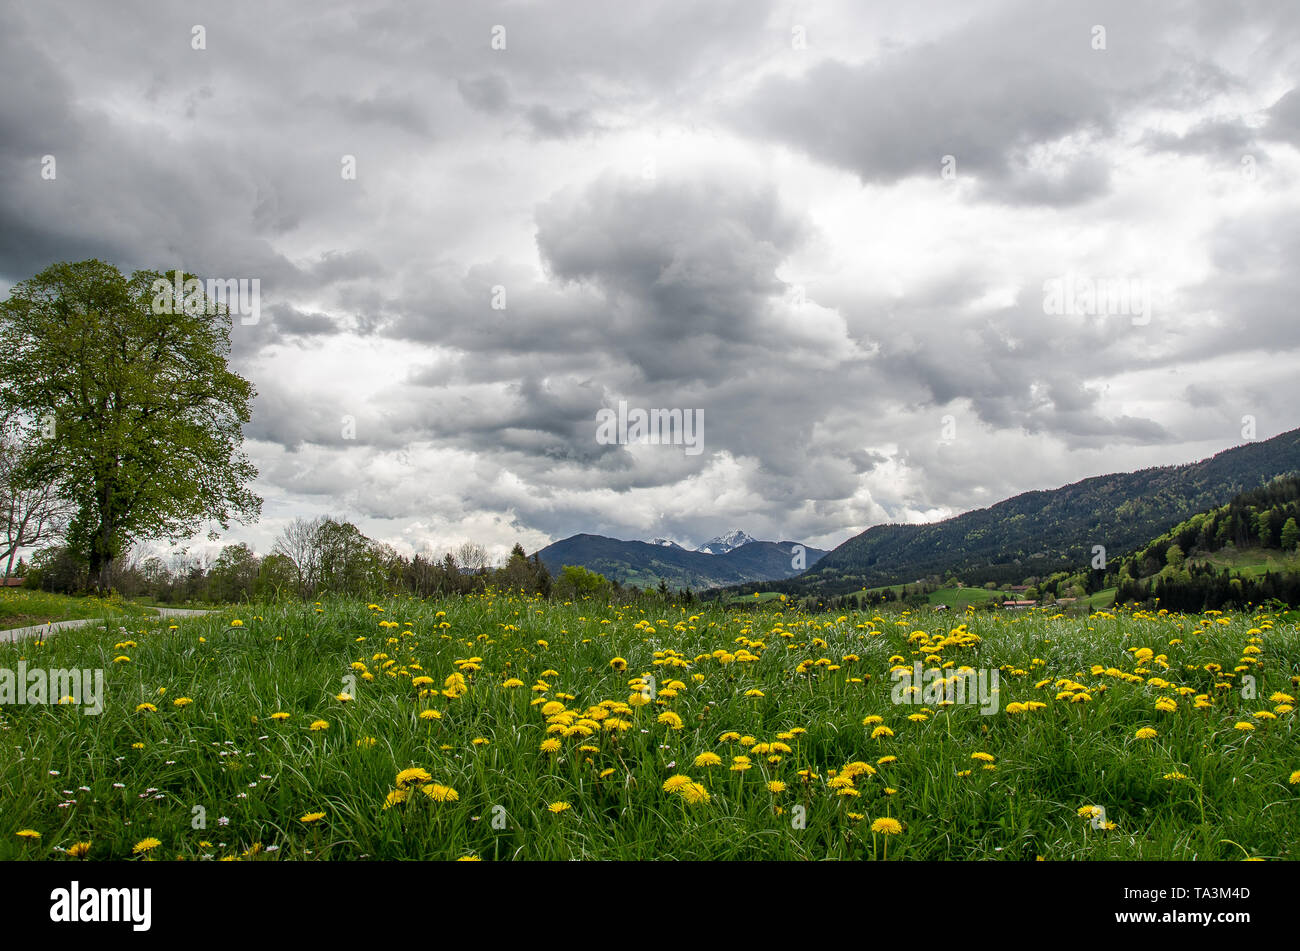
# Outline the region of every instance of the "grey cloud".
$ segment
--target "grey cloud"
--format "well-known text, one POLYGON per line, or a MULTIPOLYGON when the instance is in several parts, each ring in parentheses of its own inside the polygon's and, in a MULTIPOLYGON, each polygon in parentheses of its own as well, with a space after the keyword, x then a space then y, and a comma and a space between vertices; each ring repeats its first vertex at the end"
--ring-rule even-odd
POLYGON ((292 7, 284 18, 249 0, 176 8, 126 1, 114 7, 4 8, 0 21, 0 175, 0 287, 58 261, 98 255, 125 268, 183 266, 202 275, 261 278, 263 321, 233 328, 235 364, 260 390, 249 431, 270 508, 284 516, 341 507, 372 519, 376 530, 418 542, 420 532, 562 535, 580 531, 699 540, 722 528, 831 542, 877 521, 929 517, 1096 473, 1194 457, 1219 445, 1245 411, 1281 426, 1294 412, 1294 385, 1273 373, 1300 349, 1294 268, 1300 240, 1286 174, 1260 176, 1261 201, 1226 202, 1211 189, 1187 194, 1186 277, 1170 310, 1141 330, 1114 320, 1045 317, 1024 237, 1074 235, 1123 247, 1161 233, 1162 196, 1114 200, 1129 176, 1183 154, 1235 161, 1248 147, 1270 171, 1288 172, 1300 131, 1300 100, 1293 90, 1296 5, 1006 3, 989 9, 947 4, 948 34, 901 18, 897 34, 872 32, 872 10, 827 6, 804 63, 790 58, 787 12, 771 3, 669 1, 635 9, 584 0, 557 10, 513 3, 292 7), (594 412, 623 398, 633 405, 704 409, 705 453, 635 452, 594 443, 594 412), (954 216, 968 216, 974 238, 961 248, 913 178, 936 182, 945 154, 957 159, 954 216), (935 245, 894 275, 859 252, 893 229, 932 232, 935 245), (875 220, 871 206, 916 194, 917 220, 875 220), (376 381, 337 371, 354 347, 389 375, 376 381), (649 140, 665 144, 658 179, 643 181, 633 171, 649 140), (792 270, 821 269, 804 310, 791 303, 792 270), (1025 288, 1009 306, 980 301, 1010 280, 1025 288), (1141 131, 1166 110, 1182 135, 1141 131), (208 50, 188 48, 191 23, 208 24, 208 50), (1159 378, 1168 392, 1134 395, 1132 380, 1159 378), (1089 49, 1091 24, 1108 26, 1109 49, 1089 49), (39 158, 57 154, 58 181, 40 180, 39 158), (937 438, 943 414, 958 419, 956 444, 937 438), (508 27, 509 49, 488 47, 493 24, 508 27), (837 203, 862 198, 863 219, 842 215, 837 203), (340 179, 344 154, 358 159, 358 180, 340 179), (1220 102, 1255 103, 1260 112, 1224 113, 1220 102), (356 440, 342 439, 341 416, 356 418, 356 440), (505 311, 489 304, 498 285, 509 297, 505 311))
POLYGON ((511 103, 511 95, 508 82, 503 76, 494 73, 470 79, 457 79, 457 87, 462 97, 468 105, 477 110, 491 114, 500 114, 506 111, 511 103))
POLYGON ((599 128, 589 111, 582 109, 573 109, 562 112, 555 110, 544 104, 536 104, 525 110, 525 116, 537 137, 565 139, 595 131, 599 128))

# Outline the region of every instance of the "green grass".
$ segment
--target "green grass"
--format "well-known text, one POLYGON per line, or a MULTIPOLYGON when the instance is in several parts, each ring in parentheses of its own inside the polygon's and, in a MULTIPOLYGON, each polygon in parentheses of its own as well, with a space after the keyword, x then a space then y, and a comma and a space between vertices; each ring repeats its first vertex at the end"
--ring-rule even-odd
POLYGON ((0 588, 0 631, 56 621, 113 617, 141 617, 149 613, 144 606, 117 598, 103 599, 85 596, 77 597, 18 588, 0 588))
POLYGON ((950 607, 969 604, 980 605, 994 598, 999 592, 991 591, 981 587, 961 587, 941 588, 929 594, 928 599, 930 604, 944 604, 950 607))
POLYGON ((1279 573, 1300 571, 1300 554, 1273 549, 1247 548, 1239 550, 1226 549, 1188 560, 1188 566, 1209 564, 1219 569, 1228 568, 1243 576, 1250 577, 1259 577, 1268 572, 1279 573))
POLYGON ((777 592, 771 591, 767 591, 744 595, 735 595, 728 599, 730 604, 751 604, 755 603, 762 604, 773 601, 779 601, 781 595, 777 592))
POLYGON ((757 613, 554 604, 497 596, 438 602, 382 602, 383 612, 357 602, 269 606, 197 619, 112 621, 0 649, 0 668, 101 668, 106 678, 106 708, 96 717, 73 705, 5 705, 0 718, 0 859, 60 859, 58 848, 89 840, 91 860, 130 857, 135 843, 157 838, 151 858, 238 857, 258 843, 258 859, 805 859, 1090 859, 1296 858, 1300 840, 1300 736, 1293 711, 1255 718, 1280 706, 1273 692, 1298 693, 1300 638, 1294 623, 1261 615, 1203 619, 1124 613, 1052 620, 1047 612, 803 615, 769 609, 757 613), (895 704, 890 658, 999 671, 999 708, 895 704), (400 770, 414 767, 458 793, 456 801, 436 802, 415 787, 405 803, 382 808, 400 770), (576 720, 604 701, 629 728, 566 736, 547 727, 576 720), (661 787, 679 773, 704 786, 710 800, 695 805, 661 787), (856 777, 854 798, 827 784, 849 762, 866 762, 877 772, 856 777), (654 675, 658 699, 646 706, 627 706, 638 674, 654 675), (731 733, 791 748, 776 762, 723 735, 731 733), (446 679, 471 658, 464 695, 443 696, 446 679), (1077 810, 1101 805, 1114 830, 1093 829, 1077 810), (1086 703, 1059 698, 1063 678, 1086 687, 1086 703), (884 816, 902 823, 901 835, 874 834, 870 825, 884 816), (977 638, 937 647, 960 622, 977 638), (573 712, 549 723, 539 699, 573 712), (727 766, 747 748, 753 768, 738 773, 727 766), (1037 711, 1008 713, 1008 703, 1044 702, 1037 711), (1139 665, 1131 651, 1143 647, 1162 658, 1139 665), (721 766, 694 766, 703 752, 721 756, 721 766), (1159 696, 1178 700, 1174 713, 1156 711, 1159 696), (747 646, 755 660, 718 660, 747 646), (1242 696, 1243 674, 1255 677, 1253 698, 1242 696), (871 716, 894 733, 873 739, 871 716), (1197 692, 1214 698, 1209 709, 1194 709, 1197 692), (432 677, 434 692, 420 696, 420 676, 432 677), (656 719, 668 711, 680 717, 681 729, 656 719), (1141 727, 1156 728, 1157 739, 1135 739, 1141 727), (559 740, 557 754, 541 750, 547 738, 559 740), (990 771, 972 753, 994 757, 990 771))
POLYGON ((1118 588, 1114 586, 1102 589, 1076 603, 1081 603, 1086 602, 1087 607, 1093 610, 1109 608, 1113 605, 1118 588))

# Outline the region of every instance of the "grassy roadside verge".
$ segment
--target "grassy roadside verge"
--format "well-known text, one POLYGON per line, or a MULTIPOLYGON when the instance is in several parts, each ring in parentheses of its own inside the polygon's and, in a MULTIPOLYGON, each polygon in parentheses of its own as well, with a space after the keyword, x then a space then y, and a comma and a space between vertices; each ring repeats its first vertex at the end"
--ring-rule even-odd
POLYGON ((0 589, 0 631, 59 621, 108 617, 142 617, 153 614, 147 606, 115 598, 77 597, 23 589, 0 589))

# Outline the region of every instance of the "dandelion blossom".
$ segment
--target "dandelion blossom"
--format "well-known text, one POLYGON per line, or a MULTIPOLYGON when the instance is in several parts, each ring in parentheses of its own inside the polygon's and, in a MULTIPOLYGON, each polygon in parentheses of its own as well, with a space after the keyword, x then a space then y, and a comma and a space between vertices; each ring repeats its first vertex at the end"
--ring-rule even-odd
POLYGON ((428 771, 419 767, 412 767, 401 771, 396 775, 395 784, 400 788, 404 788, 408 786, 431 781, 432 777, 428 771))
POLYGON ((683 800, 692 805, 697 805, 705 803, 709 801, 710 795, 706 788, 701 784, 697 782, 691 782, 681 788, 679 794, 683 800))
POLYGON ((678 774, 671 777, 664 782, 662 787, 665 792, 672 793, 678 793, 681 789, 692 781, 688 775, 678 774))
POLYGON ((432 800, 438 802, 454 802, 459 800, 459 794, 455 789, 441 784, 431 784, 422 787, 421 791, 432 800))

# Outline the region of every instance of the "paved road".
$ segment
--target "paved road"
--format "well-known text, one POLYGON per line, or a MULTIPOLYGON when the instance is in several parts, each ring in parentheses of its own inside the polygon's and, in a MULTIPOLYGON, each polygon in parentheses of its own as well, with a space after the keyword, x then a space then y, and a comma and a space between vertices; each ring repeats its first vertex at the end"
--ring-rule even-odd
MULTIPOLYGON (((48 635, 64 629, 99 623, 104 619, 96 618, 61 621, 0 631, 0 642, 14 642, 31 637, 48 635)), ((162 617, 193 617, 217 612, 204 610, 172 608, 153 608, 162 617)), ((124 625, 132 619, 125 616, 119 619, 124 625)))

